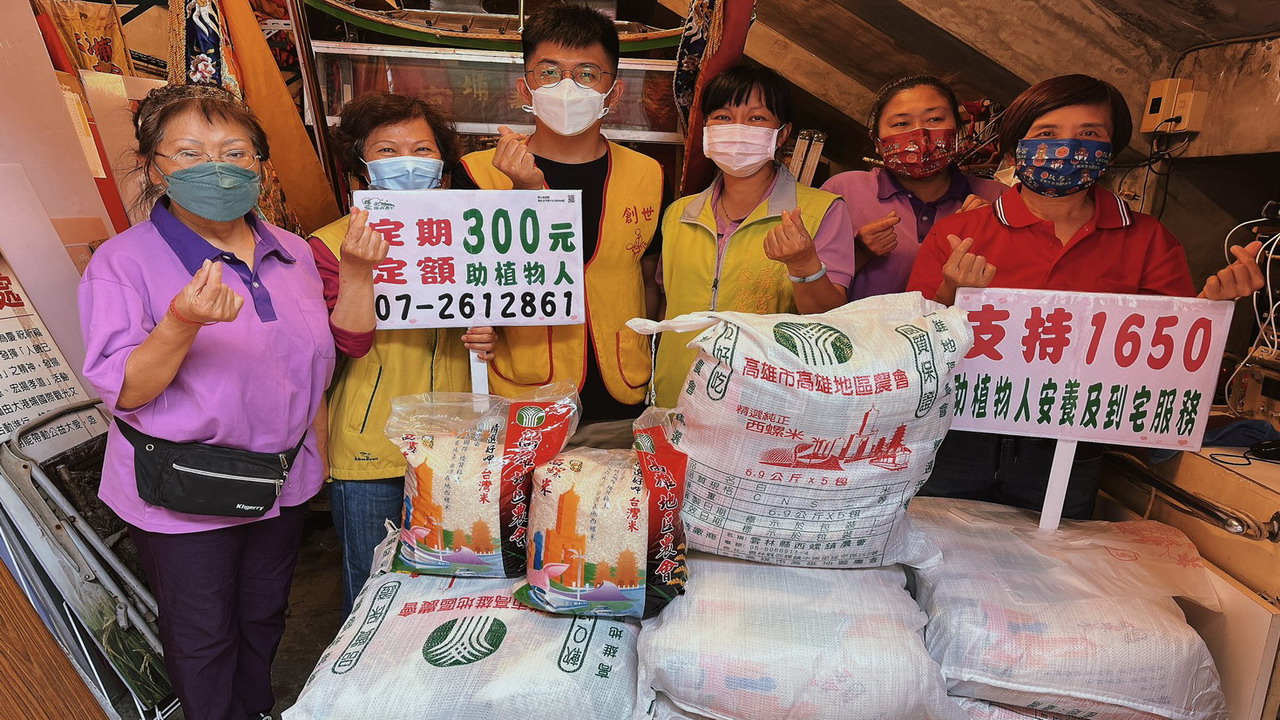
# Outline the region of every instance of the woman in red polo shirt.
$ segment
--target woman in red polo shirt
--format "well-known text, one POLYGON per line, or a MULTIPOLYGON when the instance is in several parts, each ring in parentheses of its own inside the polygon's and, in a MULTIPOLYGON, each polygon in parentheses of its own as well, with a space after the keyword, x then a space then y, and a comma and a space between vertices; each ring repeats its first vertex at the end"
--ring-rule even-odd
MULTIPOLYGON (((1001 117, 1001 150, 1015 161, 1018 184, 1003 193, 993 205, 939 220, 921 246, 906 288, 950 305, 958 288, 987 286, 1071 291, 1190 296, 1196 293, 1182 246, 1156 218, 1130 210, 1119 196, 1095 184, 1107 168, 1115 148, 1125 148, 1131 138, 1132 120, 1125 100, 1114 86, 1090 76, 1077 74, 1048 79, 1022 92, 1001 117)), ((1036 509, 1043 503, 1055 440, 955 431, 942 443, 933 473, 920 494, 977 499, 1036 509)), ((1209 278, 1198 297, 1230 301, 1261 289, 1264 280, 1255 260, 1262 243, 1231 249, 1238 260, 1209 278)), ((1063 514, 1074 519, 1091 517, 1101 464, 1101 446, 1082 444, 1078 448, 1063 514)))

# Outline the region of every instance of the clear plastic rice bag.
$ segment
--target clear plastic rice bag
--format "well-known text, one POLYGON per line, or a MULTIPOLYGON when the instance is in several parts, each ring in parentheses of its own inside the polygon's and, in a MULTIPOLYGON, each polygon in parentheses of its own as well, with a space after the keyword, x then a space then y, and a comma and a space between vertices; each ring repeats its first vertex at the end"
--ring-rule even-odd
POLYGON ((577 396, 571 384, 546 385, 516 400, 468 393, 431 393, 395 398, 385 432, 408 460, 400 547, 392 568, 401 573, 512 578, 524 574, 531 475, 534 468, 559 454, 578 425, 579 407, 577 396))

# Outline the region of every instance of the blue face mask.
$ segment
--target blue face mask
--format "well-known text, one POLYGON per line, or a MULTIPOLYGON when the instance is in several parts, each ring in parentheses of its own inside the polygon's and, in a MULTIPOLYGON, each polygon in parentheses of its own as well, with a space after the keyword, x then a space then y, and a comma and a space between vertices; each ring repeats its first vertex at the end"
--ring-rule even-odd
POLYGON ((442 159, 414 156, 398 156, 365 162, 371 189, 394 190, 425 190, 438 188, 443 172, 443 163, 442 159))
POLYGON ((1017 163, 1016 176, 1026 188, 1037 194, 1048 197, 1057 197, 1070 195, 1088 188, 1100 178, 1109 164, 1112 154, 1112 146, 1110 142, 1077 139, 1037 138, 1026 138, 1019 141, 1015 153, 1017 163))
POLYGON ((229 163, 219 162, 206 162, 164 176, 168 184, 167 195, 182 208, 196 215, 209 220, 225 222, 240 218, 254 209, 258 201, 261 180, 258 172, 229 163))

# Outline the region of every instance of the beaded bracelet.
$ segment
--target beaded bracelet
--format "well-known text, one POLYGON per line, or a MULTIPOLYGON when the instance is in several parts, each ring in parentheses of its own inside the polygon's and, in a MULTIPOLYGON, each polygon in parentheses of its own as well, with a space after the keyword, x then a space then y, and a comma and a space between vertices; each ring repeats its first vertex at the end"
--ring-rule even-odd
POLYGON ((176 298, 172 300, 168 309, 169 313, 177 320, 185 324, 197 326, 205 326, 215 324, 214 322, 204 323, 191 320, 181 315, 176 308, 176 298))

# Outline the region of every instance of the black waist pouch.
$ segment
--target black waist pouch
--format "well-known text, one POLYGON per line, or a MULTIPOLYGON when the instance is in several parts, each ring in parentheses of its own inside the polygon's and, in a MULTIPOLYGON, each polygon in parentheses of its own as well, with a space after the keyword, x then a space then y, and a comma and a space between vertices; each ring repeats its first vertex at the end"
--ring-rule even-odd
POLYGON ((176 443, 147 435, 116 418, 117 427, 134 448, 134 465, 138 494, 144 502, 179 512, 215 516, 244 517, 261 517, 275 504, 292 465, 307 434, 290 450, 280 453, 260 453, 199 443, 176 443))

